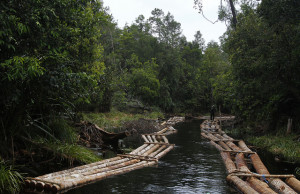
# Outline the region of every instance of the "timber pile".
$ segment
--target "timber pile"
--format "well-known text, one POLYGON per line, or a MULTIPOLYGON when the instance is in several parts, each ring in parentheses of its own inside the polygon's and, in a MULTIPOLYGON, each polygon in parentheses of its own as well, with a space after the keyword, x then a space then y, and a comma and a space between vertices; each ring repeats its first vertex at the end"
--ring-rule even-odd
POLYGON ((141 135, 145 142, 143 145, 134 150, 128 154, 117 155, 117 157, 104 160, 98 162, 77 167, 70 169, 52 173, 33 178, 27 178, 25 181, 25 189, 30 192, 46 192, 44 193, 50 192, 55 193, 60 192, 64 192, 71 189, 107 178, 111 176, 122 174, 130 171, 157 164, 158 160, 175 147, 174 144, 170 144, 166 136, 177 132, 171 125, 184 121, 184 117, 174 117, 161 124, 164 128, 157 132, 141 135))
POLYGON ((227 135, 221 128, 219 124, 218 125, 219 120, 213 121, 205 120, 201 125, 201 135, 206 138, 210 140, 210 143, 216 147, 220 152, 222 158, 226 167, 228 174, 227 181, 233 184, 237 189, 246 194, 261 193, 267 194, 276 193, 293 194, 300 193, 300 181, 295 178, 294 175, 273 175, 269 173, 269 172, 261 160, 257 153, 249 149, 243 140, 235 140, 227 135), (253 166, 253 172, 252 170, 249 166, 253 166))

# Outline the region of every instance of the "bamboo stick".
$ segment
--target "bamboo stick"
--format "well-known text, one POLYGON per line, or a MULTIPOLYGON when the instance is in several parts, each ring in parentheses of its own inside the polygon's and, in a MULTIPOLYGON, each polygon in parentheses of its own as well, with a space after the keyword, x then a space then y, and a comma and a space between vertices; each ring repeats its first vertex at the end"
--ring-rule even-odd
POLYGON ((263 178, 261 177, 266 178, 287 178, 294 177, 294 175, 274 175, 268 174, 270 175, 265 175, 254 173, 250 172, 252 173, 242 173, 238 172, 236 173, 232 173, 232 175, 237 176, 250 177, 263 178))
POLYGON ((257 192, 244 181, 236 176, 232 176, 231 175, 227 176, 227 181, 232 182, 239 190, 245 194, 258 194, 258 192, 257 192))
POLYGON ((293 177, 289 178, 287 178, 286 181, 287 184, 291 187, 297 192, 300 193, 300 181, 297 179, 293 177))
POLYGON ((238 153, 249 154, 254 154, 257 152, 247 151, 241 151, 227 150, 223 150, 226 152, 238 153))

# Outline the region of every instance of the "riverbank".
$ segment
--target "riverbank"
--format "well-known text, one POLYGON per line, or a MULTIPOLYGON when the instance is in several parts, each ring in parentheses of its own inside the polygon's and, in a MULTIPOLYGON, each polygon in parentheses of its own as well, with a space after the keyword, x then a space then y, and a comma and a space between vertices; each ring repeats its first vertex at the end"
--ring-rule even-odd
MULTIPOLYGON (((88 164, 103 159, 99 151, 101 152, 101 148, 96 152, 82 144, 80 141, 82 134, 81 130, 76 123, 62 119, 58 119, 49 124, 50 128, 54 128, 61 133, 59 134, 54 134, 59 138, 55 140, 47 139, 40 136, 33 137, 30 139, 17 139, 14 141, 15 147, 12 159, 8 158, 0 157, 0 169, 1 173, 0 178, 0 192, 13 193, 20 191, 21 187, 22 177, 34 177, 43 174, 70 168, 73 167, 84 164, 88 164), (11 186, 12 183, 16 186, 11 186)), ((157 118, 163 118, 163 114, 159 112, 148 112, 144 114, 133 114, 116 111, 115 110, 108 113, 81 113, 80 122, 86 122, 93 123, 108 132, 119 132, 127 130, 124 126, 134 123, 142 123, 138 120, 142 119, 150 122, 141 122, 148 125, 153 120, 157 120, 157 118)))

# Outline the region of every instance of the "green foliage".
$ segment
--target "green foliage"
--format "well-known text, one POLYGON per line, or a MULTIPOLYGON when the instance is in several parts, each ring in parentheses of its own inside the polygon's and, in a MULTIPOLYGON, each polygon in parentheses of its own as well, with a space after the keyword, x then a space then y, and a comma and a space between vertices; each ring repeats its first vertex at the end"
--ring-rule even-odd
POLYGON ((286 159, 290 161, 300 162, 300 143, 294 141, 295 135, 280 135, 276 136, 272 135, 265 135, 267 136, 256 137, 252 137, 248 139, 249 142, 256 146, 258 146, 266 149, 274 154, 281 155, 286 159))
POLYGON ((119 111, 113 109, 111 112, 107 113, 82 113, 83 117, 84 120, 97 124, 100 128, 105 128, 105 130, 111 130, 116 129, 122 127, 123 123, 128 121, 137 120, 141 118, 148 119, 152 119, 163 118, 164 116, 160 111, 150 112, 143 114, 131 114, 123 112, 119 112, 119 111))
POLYGON ((12 166, 7 164, 3 161, 2 161, 0 157, 0 193, 19 193, 22 187, 23 180, 23 176, 15 170, 12 166))
POLYGON ((102 159, 95 154, 95 153, 88 149, 79 145, 75 144, 65 143, 61 141, 52 141, 47 139, 41 138, 36 138, 34 141, 35 143, 52 151, 55 155, 59 156, 63 159, 65 159, 69 161, 70 165, 72 165, 74 160, 76 160, 86 164, 96 162, 102 159))
POLYGON ((234 101, 236 114, 240 115, 243 118, 250 120, 267 120, 275 127, 280 122, 288 117, 297 117, 299 110, 299 104, 300 100, 299 95, 299 70, 298 66, 299 62, 299 47, 299 20, 299 10, 300 6, 299 2, 293 1, 280 1, 268 0, 262 2, 256 9, 247 4, 243 5, 242 11, 238 16, 238 24, 235 30, 229 30, 227 33, 228 37, 224 42, 224 47, 230 56, 230 60, 232 64, 233 86, 234 101))

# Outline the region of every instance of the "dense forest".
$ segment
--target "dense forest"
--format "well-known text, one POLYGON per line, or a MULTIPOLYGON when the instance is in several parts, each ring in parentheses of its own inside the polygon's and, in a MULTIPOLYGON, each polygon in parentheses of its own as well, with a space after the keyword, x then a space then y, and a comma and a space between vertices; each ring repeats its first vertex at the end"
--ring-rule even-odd
MULTIPOLYGON (((143 110, 160 111, 167 113, 179 113, 200 114, 208 112, 211 105, 215 104, 224 113, 236 115, 240 120, 254 128, 259 128, 265 131, 275 131, 287 126, 288 117, 293 119, 293 132, 299 132, 300 122, 300 4, 300 0, 281 0, 243 1, 233 1, 236 10, 230 8, 231 4, 220 6, 219 19, 228 24, 227 32, 220 38, 221 44, 214 42, 205 43, 200 31, 195 32, 194 40, 189 42, 182 33, 181 24, 177 22, 172 14, 155 8, 148 19, 140 14, 132 24, 119 28, 108 8, 103 6, 102 2, 97 0, 38 0, 2 0, 0 4, 0 86, 1 90, 0 101, 0 160, 14 160, 14 150, 38 143, 37 138, 41 141, 52 140, 59 144, 73 144, 76 138, 67 125, 79 120, 78 113, 85 111, 108 112, 113 108, 124 112, 130 107, 138 107, 143 110), (61 131, 61 127, 68 128, 61 131)), ((197 3, 201 6, 201 1, 197 3)))

